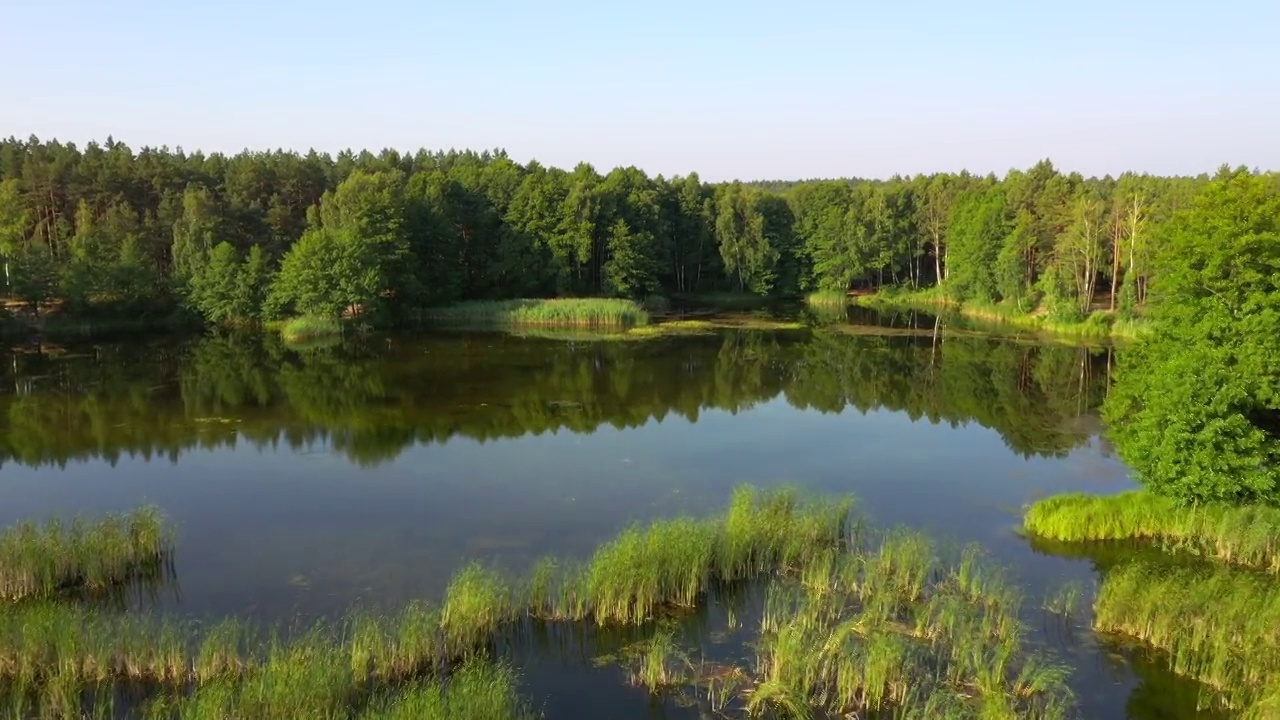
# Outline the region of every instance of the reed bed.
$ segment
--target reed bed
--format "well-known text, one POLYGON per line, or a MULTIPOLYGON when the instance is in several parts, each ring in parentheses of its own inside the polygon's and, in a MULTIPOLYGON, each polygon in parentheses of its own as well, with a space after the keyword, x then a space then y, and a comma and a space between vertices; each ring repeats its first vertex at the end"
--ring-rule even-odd
POLYGON ((479 327, 522 327, 611 328, 627 328, 648 324, 649 314, 635 301, 612 298, 565 298, 561 299, 526 299, 495 301, 470 301, 425 311, 424 319, 433 323, 479 327))
POLYGON ((1188 567, 1166 562, 1134 562, 1107 573, 1094 604, 1095 630, 1137 638, 1164 654, 1173 672, 1189 677, 1217 690, 1220 696, 1205 704, 1219 704, 1242 712, 1262 710, 1280 696, 1280 587, 1273 578, 1234 568, 1188 567))
POLYGON ((290 319, 281 326, 281 336, 287 343, 298 343, 342 335, 342 325, 340 319, 323 316, 308 315, 290 319))
POLYGON ((159 511, 149 506, 124 515, 113 515, 93 523, 78 518, 66 525, 54 519, 41 525, 25 522, 9 528, 0 536, 0 600, 10 602, 49 597, 74 592, 100 592, 126 585, 137 580, 160 573, 171 560, 174 540, 159 511))
POLYGON ((865 553, 827 552, 797 579, 783 578, 769 587, 755 669, 756 683, 746 696, 746 710, 755 715, 771 712, 780 717, 811 717, 816 710, 835 716, 913 718, 1035 718, 1048 720, 1069 717, 1072 704, 1064 668, 1031 651, 1018 616, 1021 598, 1001 572, 969 548, 958 563, 943 564, 926 537, 915 533, 899 532, 887 534, 878 548, 865 553))
POLYGON ((362 720, 533 720, 539 716, 519 696, 514 672, 506 666, 476 661, 462 666, 445 681, 429 681, 417 683, 407 688, 375 700, 365 712, 358 717, 362 720))
POLYGON ((1050 497, 1033 504, 1024 515, 1024 528, 1029 534, 1051 540, 1069 542, 1120 541, 1144 541, 1156 543, 1165 550, 1190 553, 1225 563, 1280 574, 1280 509, 1261 506, 1231 506, 1218 504, 1186 506, 1145 491, 1133 491, 1110 496, 1096 496, 1072 493, 1050 497))
POLYGON ((805 298, 805 302, 809 307, 843 309, 852 303, 849 296, 846 292, 830 291, 821 291, 808 294, 805 298))

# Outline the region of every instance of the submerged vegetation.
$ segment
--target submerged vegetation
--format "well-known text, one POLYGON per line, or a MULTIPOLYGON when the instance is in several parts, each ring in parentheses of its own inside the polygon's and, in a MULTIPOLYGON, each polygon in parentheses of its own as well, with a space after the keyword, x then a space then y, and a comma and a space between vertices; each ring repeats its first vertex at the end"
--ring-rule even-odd
POLYGON ((614 328, 623 329, 648 324, 648 313, 638 303, 629 300, 605 298, 567 298, 563 299, 532 299, 497 301, 471 301, 429 310, 423 315, 427 321, 442 324, 475 327, 523 327, 614 328))
POLYGON ((516 695, 511 671, 486 659, 532 622, 588 622, 600 626, 651 627, 653 619, 702 604, 710 595, 744 583, 764 581, 768 594, 754 664, 718 670, 713 679, 683 650, 672 630, 659 628, 635 653, 634 681, 655 690, 690 687, 720 709, 847 713, 884 710, 894 717, 972 717, 1062 718, 1071 705, 1060 668, 1029 650, 1018 615, 1019 595, 972 547, 953 563, 943 563, 930 539, 904 530, 878 535, 851 521, 847 499, 805 501, 794 491, 761 492, 741 487, 724 515, 702 520, 680 518, 627 529, 580 566, 546 559, 524 580, 511 581, 479 564, 465 567, 453 578, 438 609, 414 603, 392 617, 358 612, 344 622, 261 643, 262 631, 235 620, 211 626, 52 602, 0 605, 0 678, 18 703, 62 693, 78 704, 90 691, 124 683, 150 688, 144 715, 150 720, 246 717, 280 720, 296 718, 532 718, 535 714, 516 695))
POLYGON ((108 517, 93 523, 78 518, 67 524, 54 520, 41 525, 25 522, 6 529, 0 536, 0 600, 11 602, 77 592, 100 593, 124 586, 145 576, 159 574, 172 559, 173 535, 156 508, 143 508, 125 515, 108 517))

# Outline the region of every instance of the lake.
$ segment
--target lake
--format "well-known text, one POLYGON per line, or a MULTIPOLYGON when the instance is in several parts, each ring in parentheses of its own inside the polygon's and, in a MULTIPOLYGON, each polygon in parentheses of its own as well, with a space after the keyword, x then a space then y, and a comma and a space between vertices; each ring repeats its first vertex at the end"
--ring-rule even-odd
MULTIPOLYGON (((1113 492, 1133 484, 1103 437, 1097 409, 1105 394, 1115 350, 1048 344, 896 321, 829 325, 801 331, 723 330, 704 335, 629 341, 484 333, 368 334, 321 346, 291 350, 273 336, 217 334, 197 339, 12 349, 0 379, 0 525, 27 518, 92 516, 154 503, 179 527, 175 579, 135 609, 212 618, 231 615, 278 623, 339 616, 354 606, 391 609, 415 599, 438 599, 452 573, 473 559, 521 572, 547 554, 580 558, 634 522, 723 509, 735 485, 792 485, 813 492, 852 494, 862 515, 877 525, 922 528, 943 542, 979 542, 1021 582, 1039 639, 1070 662, 1084 718, 1197 717, 1188 689, 1152 660, 1098 642, 1085 627, 1057 627, 1039 611, 1043 598, 1072 580, 1093 587, 1095 560, 1059 557, 1033 547, 1016 532, 1024 504, 1062 491, 1113 492)), ((700 708, 627 686, 622 671, 551 643, 513 649, 528 699, 549 718, 696 718, 700 708)))

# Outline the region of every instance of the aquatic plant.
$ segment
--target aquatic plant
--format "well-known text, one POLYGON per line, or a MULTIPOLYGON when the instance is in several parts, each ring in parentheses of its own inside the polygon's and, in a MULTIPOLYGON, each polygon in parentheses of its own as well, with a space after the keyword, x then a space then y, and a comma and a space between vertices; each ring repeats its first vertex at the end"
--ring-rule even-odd
POLYGON ((1234 568, 1188 566, 1176 563, 1141 561, 1127 564, 1107 572, 1094 604, 1095 630, 1138 638, 1166 656, 1171 670, 1217 689, 1221 696, 1217 701, 1238 710, 1269 702, 1268 697, 1280 697, 1280 638, 1275 631, 1280 625, 1280 588, 1273 578, 1234 568))
POLYGON ((296 343, 322 338, 332 337, 342 334, 342 326, 340 320, 331 317, 307 315, 290 319, 284 323, 280 330, 282 338, 287 342, 296 343))
POLYGON ((158 509, 150 507, 136 510, 126 515, 112 515, 92 523, 79 518, 66 525, 54 519, 42 525, 26 522, 8 528, 0 537, 0 600, 11 601, 47 597, 74 591, 100 592, 160 573, 172 557, 173 537, 158 509))
POLYGON ((470 301, 425 311, 423 318, 430 322, 455 325, 507 327, 512 326, 622 328, 644 325, 648 322, 648 313, 634 301, 612 298, 565 298, 561 299, 528 299, 493 301, 470 301))
POLYGON ((747 693, 746 708, 754 715, 770 712, 779 717, 813 717, 814 711, 841 716, 1057 719, 1067 717, 1072 704, 1064 668, 1031 650, 1018 617, 1020 600, 1000 571, 969 549, 958 564, 942 564, 927 537, 897 530, 884 536, 879 547, 863 552, 828 552, 798 578, 781 577, 768 589, 755 668, 757 684, 747 693))
POLYGON ((812 307, 833 308, 842 309, 850 304, 850 299, 847 293, 836 291, 821 291, 808 294, 805 298, 806 304, 812 307))
POLYGON ((418 682, 406 688, 388 693, 374 700, 366 711, 358 716, 362 720, 533 720, 538 716, 518 695, 515 673, 507 666, 481 661, 472 661, 455 670, 447 680, 434 679, 418 682))
POLYGON ((1049 497, 1032 505, 1024 515, 1024 528, 1029 534, 1057 541, 1079 542, 1126 540, 1155 542, 1167 550, 1191 553, 1227 563, 1280 574, 1280 509, 1257 505, 1239 506, 1220 504, 1182 505, 1171 499, 1143 491, 1132 491, 1110 496, 1097 496, 1073 493, 1049 497))

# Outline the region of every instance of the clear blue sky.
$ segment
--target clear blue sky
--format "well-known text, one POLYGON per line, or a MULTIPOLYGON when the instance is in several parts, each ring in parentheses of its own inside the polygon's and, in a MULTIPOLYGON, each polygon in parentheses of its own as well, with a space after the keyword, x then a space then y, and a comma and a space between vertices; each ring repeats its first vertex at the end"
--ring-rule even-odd
POLYGON ((54 137, 79 143, 112 135, 134 146, 159 145, 232 152, 242 149, 505 148, 517 159, 568 167, 583 159, 603 170, 621 164, 669 175, 698 170, 706 180, 891 175, 945 170, 1002 171, 1049 156, 1062 168, 1095 175, 1131 169, 1161 173, 1210 172, 1222 163, 1280 169, 1280 0, 1102 0, 989 2, 813 0, 651 0, 641 3, 578 0, 541 2, 370 0, 359 1, 1 0, 0 135, 54 137))

